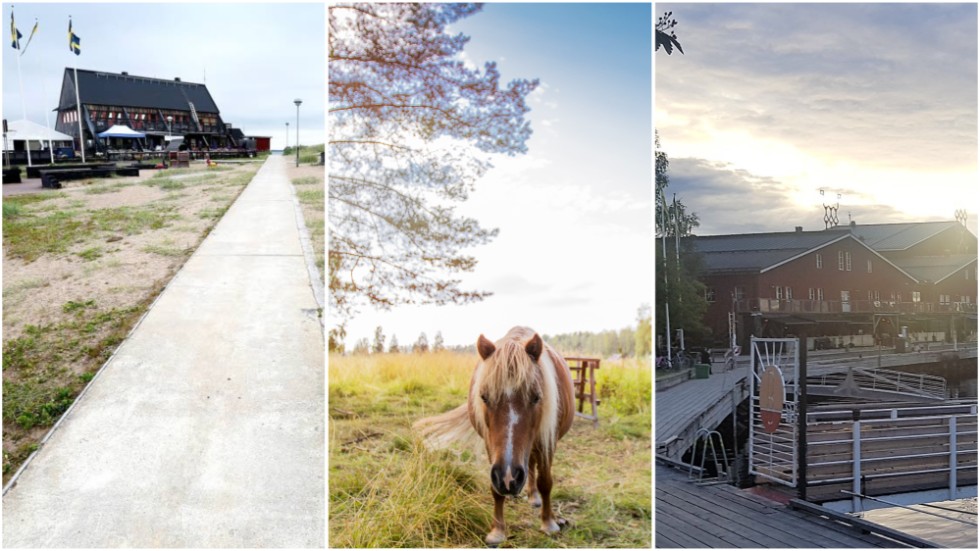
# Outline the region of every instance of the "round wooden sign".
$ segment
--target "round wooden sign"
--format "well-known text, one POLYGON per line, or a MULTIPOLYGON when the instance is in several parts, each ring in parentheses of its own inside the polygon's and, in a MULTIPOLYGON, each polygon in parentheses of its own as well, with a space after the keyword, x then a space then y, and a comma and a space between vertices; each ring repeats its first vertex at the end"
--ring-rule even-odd
POLYGON ((761 375, 760 394, 760 411, 764 430, 768 433, 775 433, 781 421, 785 393, 784 382, 780 369, 776 366, 767 366, 761 375))

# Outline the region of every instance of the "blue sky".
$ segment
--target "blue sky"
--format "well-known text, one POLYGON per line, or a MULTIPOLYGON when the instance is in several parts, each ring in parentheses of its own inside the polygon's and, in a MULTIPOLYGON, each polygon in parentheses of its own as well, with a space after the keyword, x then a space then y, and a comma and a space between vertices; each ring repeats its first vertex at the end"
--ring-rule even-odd
MULTIPOLYGON (((40 30, 21 58, 25 102, 29 120, 45 125, 44 111, 56 107, 64 68, 77 63, 78 68, 170 79, 177 77, 190 82, 205 82, 221 112, 223 120, 243 129, 248 135, 272 135, 274 148, 283 147, 287 120, 290 124, 290 144, 295 143, 296 108, 292 99, 301 97, 300 128, 303 143, 323 143, 325 92, 325 10, 323 4, 201 4, 179 3, 157 4, 44 4, 21 2, 14 4, 16 25, 26 40, 36 19, 40 30), (81 37, 82 55, 75 57, 67 47, 68 15, 72 16, 74 31, 81 37)), ((17 71, 16 52, 10 45, 10 3, 3 3, 3 116, 11 121, 23 118, 17 71)))
POLYGON ((969 209, 968 227, 977 232, 977 4, 665 4, 657 4, 657 15, 672 10, 684 55, 657 52, 656 123, 664 149, 670 157, 671 189, 702 218, 701 234, 788 230, 799 224, 809 230, 824 229, 820 188, 832 204, 841 193, 841 222, 875 223, 953 219, 954 209, 969 209))
POLYGON ((538 78, 542 83, 529 99, 532 134, 527 155, 495 159, 495 167, 476 184, 476 191, 459 211, 477 218, 483 226, 500 228, 500 235, 488 245, 467 250, 480 260, 474 273, 465 275, 463 287, 491 291, 495 295, 473 306, 405 307, 388 312, 364 311, 348 325, 348 346, 361 337, 371 337, 379 324, 389 338, 395 332, 401 345, 412 344, 423 330, 431 340, 440 329, 447 344, 473 344, 481 333, 496 340, 514 325, 526 325, 548 334, 587 330, 617 329, 634 324, 638 307, 651 301, 652 274, 651 241, 652 128, 651 123, 651 6, 642 4, 487 4, 482 12, 456 23, 451 30, 471 36, 463 58, 480 66, 487 61, 497 61, 503 79, 538 78))

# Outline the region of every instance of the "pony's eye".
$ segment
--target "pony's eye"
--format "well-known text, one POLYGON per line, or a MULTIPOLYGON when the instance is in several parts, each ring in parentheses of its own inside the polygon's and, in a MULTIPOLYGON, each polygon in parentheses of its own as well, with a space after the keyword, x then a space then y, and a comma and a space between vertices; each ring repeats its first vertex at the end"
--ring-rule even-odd
POLYGON ((534 405, 538 404, 540 401, 540 395, 536 393, 535 393, 531 395, 531 404, 534 405))
POLYGON ((489 400, 486 394, 484 394, 480 396, 482 400, 485 404, 489 405, 489 400))

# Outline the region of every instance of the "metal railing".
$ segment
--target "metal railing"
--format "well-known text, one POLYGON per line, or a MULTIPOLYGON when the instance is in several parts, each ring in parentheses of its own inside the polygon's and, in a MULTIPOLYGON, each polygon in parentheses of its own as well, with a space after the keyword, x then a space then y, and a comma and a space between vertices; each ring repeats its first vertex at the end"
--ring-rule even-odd
MULTIPOLYGON (((829 420, 831 415, 851 412, 821 412, 807 416, 808 447, 806 452, 808 465, 807 487, 810 497, 823 490, 824 500, 841 499, 843 490, 864 495, 884 495, 931 488, 944 489, 947 499, 957 499, 961 485, 976 485, 977 457, 977 420, 975 404, 970 406, 905 407, 876 410, 862 410, 860 419, 829 420), (956 407, 960 412, 941 414, 930 414, 948 410, 956 407), (865 418, 866 414, 874 414, 874 418, 865 418)), ((852 496, 852 510, 861 511, 860 497, 852 496)))
POLYGON ((936 313, 977 313, 977 304, 965 302, 940 303, 932 302, 910 302, 858 300, 844 301, 781 299, 756 298, 735 301, 736 312, 791 313, 811 314, 818 313, 875 313, 886 314, 890 313, 905 314, 936 313))
MULTIPOLYGON (((946 381, 944 377, 918 373, 913 373, 884 369, 871 369, 855 368, 850 370, 850 376, 859 389, 905 393, 936 399, 946 399, 946 381)), ((808 377, 808 384, 823 386, 836 386, 846 383, 848 376, 848 372, 842 371, 808 377)))

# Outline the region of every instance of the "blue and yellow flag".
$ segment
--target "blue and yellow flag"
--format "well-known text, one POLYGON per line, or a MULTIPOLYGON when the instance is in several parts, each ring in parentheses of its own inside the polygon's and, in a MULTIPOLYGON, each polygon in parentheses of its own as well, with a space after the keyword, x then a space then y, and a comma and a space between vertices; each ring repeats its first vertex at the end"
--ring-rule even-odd
POLYGON ((27 42, 21 50, 21 56, 25 53, 38 29, 38 21, 36 20, 33 28, 30 34, 27 42))
POLYGON ((20 49, 20 39, 22 38, 22 34, 16 29, 13 12, 11 12, 11 30, 12 48, 16 49, 20 49))
POLYGON ((72 31, 72 22, 70 18, 69 23, 68 34, 70 51, 74 52, 76 55, 80 55, 80 37, 72 31))

